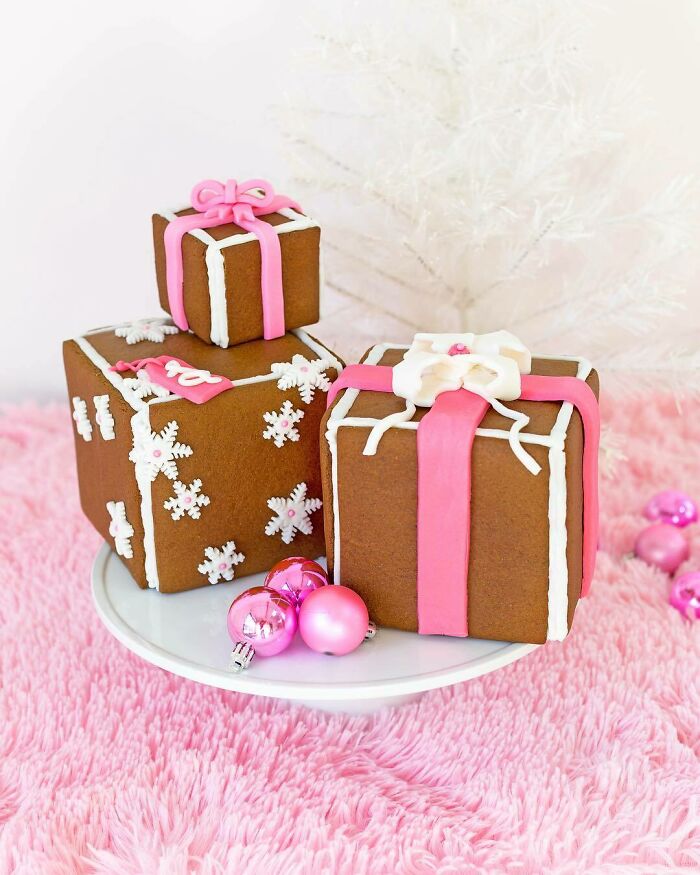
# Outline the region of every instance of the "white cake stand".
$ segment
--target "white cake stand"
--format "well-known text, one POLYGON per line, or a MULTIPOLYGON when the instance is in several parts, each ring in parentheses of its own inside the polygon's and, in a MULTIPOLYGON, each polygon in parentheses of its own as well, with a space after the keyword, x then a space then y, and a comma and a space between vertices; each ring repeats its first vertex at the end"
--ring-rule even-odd
POLYGON ((243 693, 284 699, 324 710, 360 713, 413 699, 425 691, 474 678, 508 665, 533 651, 537 645, 425 636, 379 628, 376 637, 348 656, 334 657, 311 652, 297 636, 290 648, 277 658, 258 658, 241 674, 227 668, 232 647, 226 628, 226 613, 233 598, 246 588, 262 584, 262 573, 238 581, 170 595, 140 590, 120 560, 105 543, 100 550, 93 565, 92 586, 96 609, 105 626, 120 642, 143 659, 173 673, 204 684, 243 693))

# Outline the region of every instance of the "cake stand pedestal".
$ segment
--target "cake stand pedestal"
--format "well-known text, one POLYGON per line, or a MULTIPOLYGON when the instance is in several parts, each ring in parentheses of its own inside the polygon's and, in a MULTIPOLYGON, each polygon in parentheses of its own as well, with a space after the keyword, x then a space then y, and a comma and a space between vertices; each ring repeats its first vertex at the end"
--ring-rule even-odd
POLYGON ((140 590, 121 561, 106 544, 100 549, 93 566, 92 586, 95 608, 106 627, 122 644, 148 662, 193 681, 241 693, 284 699, 318 709, 351 713, 364 713, 411 700, 428 690, 464 681, 503 667, 531 653, 537 645, 427 636, 380 628, 376 637, 348 656, 335 657, 314 653, 297 637, 288 650, 276 658, 255 658, 249 669, 237 674, 228 668, 232 645, 226 630, 227 609, 235 596, 249 587, 263 584, 263 574, 177 594, 163 594, 140 590))

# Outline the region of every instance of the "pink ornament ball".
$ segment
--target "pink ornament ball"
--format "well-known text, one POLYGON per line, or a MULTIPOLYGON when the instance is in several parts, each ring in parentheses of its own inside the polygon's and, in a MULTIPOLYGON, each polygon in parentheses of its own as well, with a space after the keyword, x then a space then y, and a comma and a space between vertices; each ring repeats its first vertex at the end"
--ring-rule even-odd
POLYGON ((670 604, 689 620, 700 619, 700 570, 680 575, 672 584, 669 597, 670 604))
POLYGON ((304 557, 290 557, 279 562, 269 571, 265 579, 264 584, 284 596, 298 608, 309 594, 319 588, 328 584, 327 574, 321 565, 304 557))
POLYGON ((669 574, 673 574, 677 569, 689 557, 689 546, 685 537, 676 527, 662 523, 656 523, 644 529, 637 538, 634 549, 635 555, 650 564, 669 574))
POLYGON ((363 642, 369 627, 369 617, 366 605, 360 596, 352 590, 344 586, 329 585, 311 592, 301 606, 299 613, 299 629, 302 638, 309 648, 317 652, 333 655, 344 655, 353 651, 363 642))
POLYGON ((227 620, 228 631, 233 643, 249 643, 254 649, 257 656, 272 656, 281 652, 289 646, 297 629, 297 616, 295 607, 285 598, 275 591, 267 587, 259 586, 245 591, 234 600, 229 609, 227 620))
POLYGON ((666 490, 656 494, 647 504, 644 509, 644 516, 649 520, 667 523, 679 527, 684 527, 698 520, 698 508, 695 502, 686 494, 677 490, 666 490))

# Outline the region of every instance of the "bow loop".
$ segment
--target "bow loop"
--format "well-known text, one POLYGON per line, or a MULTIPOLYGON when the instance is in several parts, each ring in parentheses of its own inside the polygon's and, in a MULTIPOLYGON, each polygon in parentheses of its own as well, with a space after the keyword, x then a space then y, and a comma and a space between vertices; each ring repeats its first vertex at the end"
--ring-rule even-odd
POLYGON ((277 196, 271 183, 263 179, 255 178, 238 183, 236 179, 229 179, 224 183, 209 179, 199 182, 193 189, 191 195, 191 203, 193 208, 210 216, 231 217, 233 208, 244 205, 257 212, 267 212, 275 204, 277 196), (222 207, 228 208, 228 212, 213 209, 222 207))

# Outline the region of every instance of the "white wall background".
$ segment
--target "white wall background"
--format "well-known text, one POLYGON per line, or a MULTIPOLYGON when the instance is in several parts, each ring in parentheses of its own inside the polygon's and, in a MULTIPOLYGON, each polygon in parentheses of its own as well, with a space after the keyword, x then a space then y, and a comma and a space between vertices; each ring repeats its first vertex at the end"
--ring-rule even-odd
MULTIPOLYGON (((288 183, 292 171, 271 108, 282 101, 296 53, 309 50, 317 3, 269 0, 264 4, 211 0, 205 4, 175 1, 105 4, 68 0, 62 3, 25 4, 5 10, 0 42, 0 78, 3 83, 0 129, 0 176, 4 202, 0 220, 0 302, 5 329, 0 347, 0 399, 57 398, 64 393, 60 341, 88 328, 157 312, 150 238, 150 214, 157 208, 181 203, 198 178, 258 175, 272 179, 277 189, 293 196, 288 183)), ((633 138, 652 153, 648 172, 653 174, 657 161, 670 161, 678 173, 700 171, 700 120, 697 116, 697 85, 700 80, 700 3, 690 0, 615 0, 611 11, 596 10, 590 46, 604 66, 611 63, 628 74, 638 74, 654 113, 633 138)), ((700 327, 700 295, 689 289, 690 320, 700 327)))

